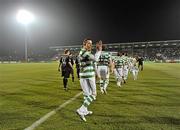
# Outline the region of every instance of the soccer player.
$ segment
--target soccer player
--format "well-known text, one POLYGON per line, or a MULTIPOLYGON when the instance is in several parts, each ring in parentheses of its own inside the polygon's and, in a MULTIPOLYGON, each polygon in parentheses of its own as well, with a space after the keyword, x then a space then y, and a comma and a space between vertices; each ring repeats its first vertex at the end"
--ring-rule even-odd
POLYGON ((72 65, 71 74, 72 78, 72 82, 74 82, 74 68, 73 70, 74 61, 72 53, 70 53, 69 56, 70 56, 70 60, 72 65))
POLYGON ((131 70, 133 75, 133 79, 136 80, 138 75, 139 70, 136 64, 137 64, 137 61, 135 57, 132 59, 132 63, 133 67, 132 65, 132 70, 131 70))
POLYGON ((96 80, 97 82, 98 77, 99 79, 97 72, 97 63, 99 59, 100 55, 102 51, 102 41, 100 39, 97 43, 96 41, 96 47, 95 60, 96 61, 95 64, 96 80))
POLYGON ((113 61, 114 67, 114 73, 116 77, 117 82, 117 86, 121 87, 123 80, 123 73, 124 65, 124 61, 122 57, 120 57, 120 53, 118 53, 116 57, 116 59, 115 57, 113 61))
POLYGON ((69 77, 72 70, 72 66, 71 61, 69 56, 70 52, 70 51, 66 49, 64 52, 64 55, 61 56, 60 62, 58 68, 59 73, 61 70, 63 79, 64 90, 68 90, 67 86, 68 80, 69 77))
POLYGON ((133 60, 134 58, 133 57, 129 57, 128 61, 129 63, 129 71, 132 72, 133 64, 133 60))
POLYGON ((113 73, 116 81, 117 79, 115 72, 115 66, 114 68, 115 63, 114 65, 115 61, 114 63, 115 59, 119 56, 115 55, 117 56, 111 54, 112 63, 113 69, 113 73))
POLYGON ((96 43, 96 48, 95 59, 96 63, 99 59, 100 55, 102 51, 102 41, 101 40, 97 42, 96 43))
POLYGON ((122 56, 121 56, 124 61, 123 74, 124 79, 123 77, 124 82, 125 84, 128 77, 129 68, 128 59, 127 52, 126 54, 122 53, 122 56))
POLYGON ((78 78, 79 80, 80 78, 79 74, 80 72, 80 59, 77 55, 75 61, 76 66, 76 70, 78 78))
POLYGON ((100 47, 97 49, 101 52, 99 58, 97 62, 97 73, 99 78, 100 76, 100 89, 103 95, 104 93, 107 94, 107 87, 109 83, 109 76, 110 72, 109 72, 110 70, 111 68, 111 73, 113 70, 112 65, 112 61, 110 53, 105 51, 105 45, 102 45, 102 48, 100 47), (109 66, 110 68, 109 70, 109 66))
POLYGON ((84 100, 83 103, 79 109, 77 109, 76 113, 79 115, 82 120, 86 122, 86 120, 85 116, 89 114, 92 114, 92 111, 88 111, 88 107, 96 98, 97 93, 96 92, 95 72, 95 68, 94 63, 95 59, 93 54, 91 53, 92 47, 92 40, 90 39, 85 39, 83 42, 83 47, 80 52, 79 54, 80 60, 80 84, 83 91, 84 96, 84 100))
POLYGON ((142 57, 138 57, 138 61, 137 59, 138 63, 138 68, 142 71, 143 71, 143 58, 142 57), (142 69, 140 69, 140 68, 141 68, 142 69))

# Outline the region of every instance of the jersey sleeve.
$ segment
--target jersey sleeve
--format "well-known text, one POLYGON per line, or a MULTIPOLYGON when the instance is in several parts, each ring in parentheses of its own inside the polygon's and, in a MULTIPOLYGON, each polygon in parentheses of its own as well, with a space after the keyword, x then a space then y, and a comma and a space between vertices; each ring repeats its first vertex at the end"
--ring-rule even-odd
POLYGON ((62 62, 62 56, 59 61, 61 64, 62 62))

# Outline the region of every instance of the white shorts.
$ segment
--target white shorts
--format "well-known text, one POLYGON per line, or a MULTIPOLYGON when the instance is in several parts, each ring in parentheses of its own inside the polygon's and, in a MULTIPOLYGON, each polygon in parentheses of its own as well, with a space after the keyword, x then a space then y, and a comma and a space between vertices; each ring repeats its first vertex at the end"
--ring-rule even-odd
POLYGON ((116 68, 114 69, 114 73, 116 77, 117 78, 122 78, 123 76, 123 68, 116 68))
POLYGON ((104 80, 109 78, 109 67, 107 66, 97 66, 97 74, 102 78, 100 79, 104 79, 104 80))
POLYGON ((136 72, 136 74, 139 70, 137 66, 133 66, 132 68, 132 72, 136 72))
POLYGON ((95 77, 91 77, 93 78, 86 78, 88 79, 84 78, 81 78, 80 80, 80 84, 83 91, 83 94, 87 96, 92 95, 96 95, 96 86, 95 77))

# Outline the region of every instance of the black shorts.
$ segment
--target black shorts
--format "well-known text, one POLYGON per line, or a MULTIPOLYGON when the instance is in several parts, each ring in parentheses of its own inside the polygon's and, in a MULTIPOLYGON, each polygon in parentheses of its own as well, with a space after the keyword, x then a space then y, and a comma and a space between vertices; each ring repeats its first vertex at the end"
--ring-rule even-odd
POLYGON ((69 70, 62 70, 62 77, 67 78, 69 78, 71 73, 71 71, 69 70))

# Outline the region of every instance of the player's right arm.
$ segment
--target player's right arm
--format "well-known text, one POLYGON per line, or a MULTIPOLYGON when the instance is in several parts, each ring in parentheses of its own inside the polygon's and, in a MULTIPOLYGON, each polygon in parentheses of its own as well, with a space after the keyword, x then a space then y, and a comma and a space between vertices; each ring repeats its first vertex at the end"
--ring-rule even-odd
POLYGON ((114 70, 113 66, 113 62, 112 57, 109 53, 109 62, 110 72, 113 73, 113 68, 114 70))
POLYGON ((112 73, 114 73, 115 65, 115 59, 112 59, 112 73))
POLYGON ((62 56, 59 62, 58 70, 60 73, 61 69, 62 59, 62 56))
POLYGON ((72 62, 70 57, 69 57, 67 58, 66 59, 66 63, 68 63, 72 70, 73 68, 72 62))

